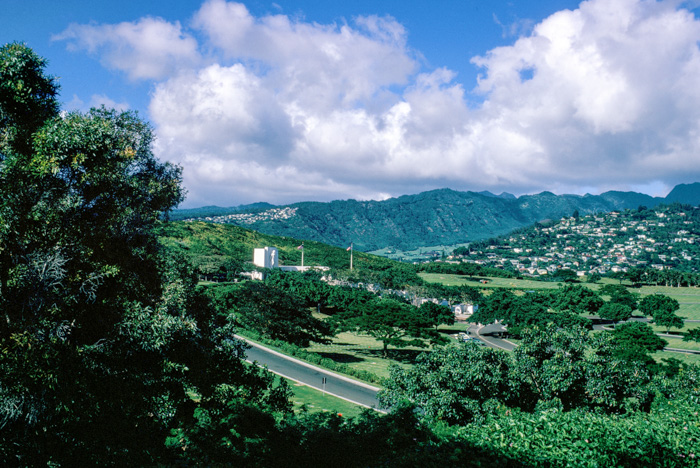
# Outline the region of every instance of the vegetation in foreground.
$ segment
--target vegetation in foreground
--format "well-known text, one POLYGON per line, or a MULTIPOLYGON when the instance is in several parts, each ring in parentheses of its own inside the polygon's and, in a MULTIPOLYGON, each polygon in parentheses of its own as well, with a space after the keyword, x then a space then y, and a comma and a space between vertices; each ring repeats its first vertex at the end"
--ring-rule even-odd
MULTIPOLYGON (((222 313, 221 301, 230 301, 238 311, 249 306, 238 292, 213 296, 201 287, 187 260, 158 242, 159 218, 182 199, 179 168, 156 161, 151 152, 152 131, 137 115, 103 109, 60 115, 55 81, 44 73, 46 62, 23 44, 0 46, 0 311, 0 457, 6 466, 384 466, 405 467, 456 464, 466 466, 697 466, 698 440, 698 369, 682 365, 674 372, 650 374, 645 367, 611 351, 620 342, 588 341, 585 332, 524 333, 524 350, 515 356, 470 348, 438 348, 418 361, 423 367, 445 352, 467 358, 474 366, 463 370, 447 356, 429 367, 415 381, 409 371, 397 371, 387 383, 386 399, 394 405, 388 416, 369 411, 350 419, 334 413, 292 413, 289 386, 263 371, 243 363, 244 348, 234 337, 236 315, 222 313), (422 400, 411 392, 425 381, 435 393, 437 400, 422 400)), ((300 324, 292 338, 323 341, 326 330, 303 314, 292 317, 300 324)), ((413 277, 399 267, 394 274, 386 268, 375 274, 401 285, 413 277)), ((391 316, 399 305, 384 308, 369 299, 354 311, 375 310, 391 316)), ((383 337, 389 345, 416 338, 409 335, 383 337)), ((250 326, 261 327, 254 310, 249 310, 250 326)), ((278 328, 268 327, 269 334, 281 333, 278 328)))

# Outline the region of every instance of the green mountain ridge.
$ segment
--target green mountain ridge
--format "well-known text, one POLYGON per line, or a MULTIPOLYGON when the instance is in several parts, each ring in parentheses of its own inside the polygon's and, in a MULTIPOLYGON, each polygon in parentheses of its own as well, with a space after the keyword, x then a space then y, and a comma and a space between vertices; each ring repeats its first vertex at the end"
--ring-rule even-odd
POLYGON ((352 243, 356 250, 371 251, 387 247, 405 250, 437 245, 454 245, 498 236, 540 221, 570 216, 574 211, 585 214, 636 208, 641 205, 651 208, 664 203, 678 202, 694 205, 700 204, 700 183, 678 185, 666 198, 651 196, 635 192, 610 191, 599 195, 556 195, 550 192, 512 197, 505 193, 497 196, 491 193, 461 192, 445 188, 378 201, 343 200, 328 202, 303 202, 270 208, 266 205, 256 208, 210 217, 207 221, 232 224, 268 234, 312 240, 346 248, 352 243))

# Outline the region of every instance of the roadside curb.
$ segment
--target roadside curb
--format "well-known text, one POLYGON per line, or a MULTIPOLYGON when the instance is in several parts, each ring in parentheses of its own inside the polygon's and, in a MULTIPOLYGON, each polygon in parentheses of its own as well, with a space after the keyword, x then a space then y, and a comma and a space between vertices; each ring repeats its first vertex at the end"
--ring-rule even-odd
POLYGON ((700 351, 695 350, 691 350, 675 348, 667 348, 669 347, 662 349, 665 351, 680 353, 691 354, 700 354, 700 351))

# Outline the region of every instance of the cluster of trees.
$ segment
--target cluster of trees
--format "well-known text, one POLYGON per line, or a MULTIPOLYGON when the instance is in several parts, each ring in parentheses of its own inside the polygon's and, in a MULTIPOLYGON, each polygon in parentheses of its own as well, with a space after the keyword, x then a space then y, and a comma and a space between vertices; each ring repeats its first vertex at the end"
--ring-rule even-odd
POLYGON ((186 455, 177 440, 166 443, 177 432, 192 447, 194 457, 218 436, 210 428, 226 427, 230 454, 243 453, 260 438, 260 429, 274 422, 273 414, 289 412, 288 391, 285 385, 275 385, 269 374, 243 364, 243 346, 234 339, 231 322, 214 314, 207 298, 196 289, 196 279, 182 259, 168 255, 153 232, 162 215, 183 200, 179 168, 157 161, 151 152, 152 128, 132 113, 95 109, 85 113, 58 114, 56 81, 44 73, 45 61, 21 43, 0 46, 0 312, 0 457, 7 466, 91 465, 143 466, 174 462, 186 455))
MULTIPOLYGON (((516 295, 512 290, 498 289, 483 298, 476 313, 470 317, 470 321, 477 323, 491 323, 498 321, 508 326, 509 333, 517 336, 524 328, 552 323, 565 328, 576 325, 591 328, 592 321, 584 316, 597 316, 602 319, 611 321, 615 324, 629 320, 635 310, 652 319, 655 324, 666 327, 668 333, 671 328, 682 328, 684 324, 683 318, 675 314, 679 309, 679 303, 674 299, 661 294, 648 295, 640 299, 639 294, 632 292, 623 285, 606 284, 597 292, 581 285, 566 284, 553 291, 541 290, 528 292, 522 295, 516 295), (604 301, 602 296, 609 296, 608 300, 604 301)), ((639 324, 644 327, 652 334, 652 330, 647 324, 639 324)))
POLYGON ((662 465, 673 466, 696 466, 700 427, 691 420, 698 409, 698 368, 682 367, 674 378, 664 374, 652 375, 643 364, 626 355, 627 343, 612 334, 591 334, 583 328, 562 329, 551 325, 543 329, 531 328, 524 332, 521 344, 512 354, 467 343, 441 348, 420 356, 416 365, 410 369, 394 366, 380 398, 387 405, 414 405, 422 419, 435 426, 450 425, 452 432, 464 440, 490 447, 496 445, 528 466, 581 466, 596 465, 619 466, 662 465), (671 440, 676 441, 676 446, 668 445, 671 440))
POLYGON ((289 273, 275 271, 269 272, 264 282, 248 282, 237 284, 210 285, 207 290, 219 314, 235 321, 237 325, 253 330, 271 339, 279 339, 301 346, 308 346, 310 341, 323 342, 330 336, 342 331, 354 331, 371 336, 382 342, 385 355, 389 346, 399 347, 412 346, 424 347, 431 343, 445 343, 445 338, 437 332, 437 325, 454 323, 454 315, 448 307, 429 302, 417 307, 409 304, 399 296, 391 295, 384 297, 378 296, 362 288, 334 287, 321 280, 319 272, 289 273), (312 308, 331 316, 328 320, 322 321, 311 315, 312 308))
POLYGON ((652 268, 634 268, 625 273, 618 275, 620 280, 626 279, 633 283, 635 287, 639 287, 643 285, 648 285, 674 287, 695 287, 700 286, 700 274, 669 269, 660 270, 652 268))
POLYGON ((445 421, 451 424, 468 424, 500 404, 532 413, 537 407, 557 405, 565 412, 580 408, 613 413, 650 409, 654 394, 650 386, 651 375, 635 361, 625 361, 617 357, 616 349, 621 342, 606 334, 590 335, 586 329, 578 327, 564 329, 549 325, 542 329, 535 327, 523 331, 523 340, 512 354, 468 343, 458 346, 444 347, 422 355, 410 370, 394 366, 385 389, 380 393, 380 398, 387 406, 393 406, 406 399, 419 406, 427 417, 445 421))

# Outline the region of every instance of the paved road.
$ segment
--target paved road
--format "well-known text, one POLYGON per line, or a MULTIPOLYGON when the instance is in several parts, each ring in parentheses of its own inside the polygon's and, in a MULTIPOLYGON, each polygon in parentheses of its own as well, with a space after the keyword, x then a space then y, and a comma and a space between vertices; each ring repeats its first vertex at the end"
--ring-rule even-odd
POLYGON ((238 338, 250 344, 251 348, 246 351, 247 361, 256 363, 261 366, 266 366, 272 372, 276 374, 324 392, 323 378, 326 378, 325 392, 334 396, 359 405, 379 410, 380 406, 376 396, 379 388, 343 376, 317 367, 274 351, 240 337, 238 338))
POLYGON ((513 343, 507 340, 499 338, 500 334, 506 330, 501 324, 491 324, 489 325, 471 325, 468 329, 469 334, 476 337, 485 343, 490 347, 512 351, 515 349, 516 345, 513 343))

